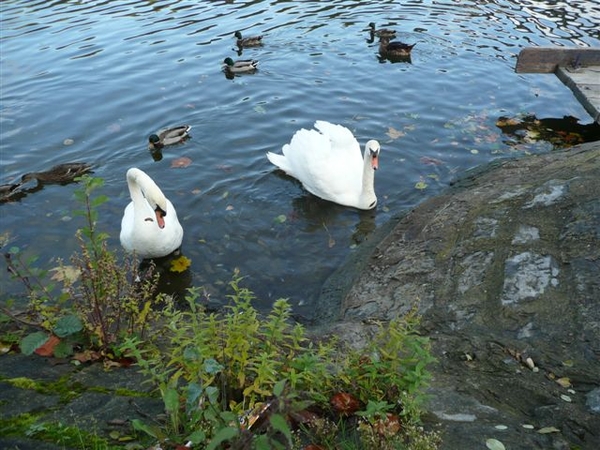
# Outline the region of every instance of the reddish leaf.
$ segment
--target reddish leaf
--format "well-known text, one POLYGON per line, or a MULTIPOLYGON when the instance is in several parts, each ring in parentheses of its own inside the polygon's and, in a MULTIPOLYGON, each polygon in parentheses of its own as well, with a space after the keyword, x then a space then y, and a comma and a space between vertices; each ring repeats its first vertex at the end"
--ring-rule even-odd
POLYGON ((49 339, 46 342, 46 343, 36 349, 35 353, 41 356, 52 356, 54 352, 55 347, 60 343, 60 339, 55 335, 51 335, 49 339))
POLYGON ((346 393, 337 393, 331 398, 330 402, 334 410, 338 413, 344 415, 350 415, 357 411, 360 407, 360 403, 358 399, 350 394, 346 393))
POLYGON ((176 159, 171 162, 171 168, 184 168, 189 166, 192 162, 191 158, 185 157, 181 157, 176 159))
POLYGON ((425 156, 424 156, 420 158, 420 162, 423 164, 430 165, 442 165, 443 163, 444 162, 438 159, 425 156))

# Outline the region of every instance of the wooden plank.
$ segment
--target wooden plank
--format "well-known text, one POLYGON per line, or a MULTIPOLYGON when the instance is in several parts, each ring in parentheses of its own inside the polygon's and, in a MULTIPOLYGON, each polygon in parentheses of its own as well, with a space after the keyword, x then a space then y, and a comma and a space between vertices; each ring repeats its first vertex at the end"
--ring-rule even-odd
POLYGON ((558 67, 555 73, 560 80, 573 91, 574 95, 586 110, 592 117, 594 121, 600 124, 600 65, 591 67, 573 69, 572 67, 558 67))
POLYGON ((570 67, 584 67, 600 65, 600 49, 596 48, 561 48, 529 47, 521 50, 518 56, 516 67, 516 73, 551 73, 555 72, 558 66, 570 67))

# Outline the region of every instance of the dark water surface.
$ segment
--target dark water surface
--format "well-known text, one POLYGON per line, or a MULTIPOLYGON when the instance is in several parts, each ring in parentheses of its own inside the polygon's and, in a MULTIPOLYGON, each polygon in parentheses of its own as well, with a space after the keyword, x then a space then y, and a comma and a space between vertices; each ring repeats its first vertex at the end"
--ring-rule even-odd
MULTIPOLYGON (((117 248, 122 212, 129 199, 125 178, 127 168, 137 166, 151 175, 174 203, 185 231, 183 253, 192 260, 191 271, 181 278, 186 283, 204 287, 219 300, 236 266, 247 278, 245 284, 258 295, 257 306, 266 309, 275 298, 289 297, 299 314, 310 318, 322 283, 374 230, 395 215, 436 194, 467 169, 499 158, 550 151, 553 145, 533 138, 515 139, 496 127, 497 118, 532 114, 540 118, 578 117, 583 124, 592 122, 568 89, 552 75, 515 75, 516 56, 523 46, 599 46, 600 4, 596 1, 333 1, 329 2, 249 1, 8 1, 1 2, 0 46, 1 82, 0 128, 1 183, 10 183, 26 172, 45 170, 58 163, 82 160, 94 164, 95 175, 106 180, 102 192, 111 198, 101 209, 99 227, 111 235, 111 245, 117 248), (299 127, 310 127, 317 118, 343 124, 353 130, 362 147, 367 139, 379 139, 383 148, 376 184, 379 201, 376 211, 362 212, 320 201, 305 193, 297 183, 275 171, 264 156, 267 151, 279 151, 299 127), (242 57, 259 59, 261 68, 256 74, 227 79, 221 71, 221 62, 226 56, 236 57, 233 34, 238 29, 246 35, 264 34, 264 47, 244 50, 242 57), (416 45, 410 62, 391 63, 377 59, 377 43, 368 42, 367 23, 396 28, 399 40, 416 45), (191 141, 165 150, 163 160, 154 161, 146 147, 147 136, 161 127, 186 123, 193 126, 191 141), (192 160, 186 168, 170 167, 181 156, 192 160)), ((15 245, 27 254, 40 254, 39 264, 49 268, 78 249, 73 235, 83 222, 71 212, 79 206, 72 195, 77 185, 49 185, 16 201, 0 204, 0 235, 3 251, 15 245)), ((2 298, 20 293, 22 286, 1 269, 2 298)))

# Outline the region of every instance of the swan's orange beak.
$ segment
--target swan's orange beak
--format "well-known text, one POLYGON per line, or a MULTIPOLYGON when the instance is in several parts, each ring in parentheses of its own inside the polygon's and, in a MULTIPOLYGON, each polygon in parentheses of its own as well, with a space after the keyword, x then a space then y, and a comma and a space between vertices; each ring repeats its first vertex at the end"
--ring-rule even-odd
POLYGON ((372 155, 372 159, 371 163, 373 170, 377 170, 378 168, 378 155, 372 155))
POLYGON ((155 213, 157 221, 159 228, 163 229, 165 226, 164 215, 166 214, 159 208, 158 207, 155 211, 155 213))

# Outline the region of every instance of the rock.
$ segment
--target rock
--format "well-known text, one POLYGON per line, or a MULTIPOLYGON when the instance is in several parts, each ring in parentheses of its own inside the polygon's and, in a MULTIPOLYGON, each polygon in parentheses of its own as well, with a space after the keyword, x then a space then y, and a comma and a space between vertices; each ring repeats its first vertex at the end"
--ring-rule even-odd
POLYGON ((428 421, 431 427, 442 424, 443 449, 484 448, 488 439, 497 439, 510 449, 551 448, 600 448, 600 198, 600 141, 546 154, 498 163, 468 175, 442 194, 397 217, 332 276, 324 287, 320 300, 324 321, 338 320, 332 331, 357 346, 370 331, 367 324, 372 320, 390 320, 418 304, 424 333, 429 334, 437 363, 431 367, 433 381, 429 390, 428 421), (552 380, 567 376, 572 382, 571 391, 552 380), (466 353, 473 357, 467 365, 463 357, 466 353), (507 429, 493 428, 500 423, 507 429))

